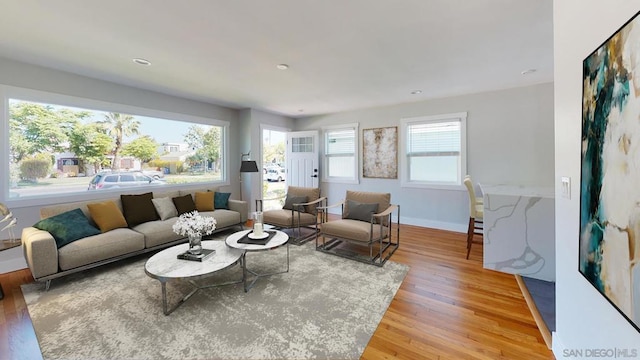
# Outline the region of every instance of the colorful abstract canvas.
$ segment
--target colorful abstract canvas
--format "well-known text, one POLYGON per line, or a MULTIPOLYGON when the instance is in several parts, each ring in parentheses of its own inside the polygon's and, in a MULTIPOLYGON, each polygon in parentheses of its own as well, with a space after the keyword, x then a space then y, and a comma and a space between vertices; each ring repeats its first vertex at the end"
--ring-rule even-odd
POLYGON ((640 19, 637 14, 583 61, 583 99, 580 212, 579 257, 579 272, 640 332, 640 19))

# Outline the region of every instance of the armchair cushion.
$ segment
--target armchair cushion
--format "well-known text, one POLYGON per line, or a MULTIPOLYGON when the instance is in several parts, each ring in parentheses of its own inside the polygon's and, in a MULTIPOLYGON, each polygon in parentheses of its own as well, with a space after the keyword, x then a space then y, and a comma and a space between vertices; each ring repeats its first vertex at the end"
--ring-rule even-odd
POLYGON ((285 209, 289 210, 293 210, 302 212, 306 212, 306 210, 304 206, 299 206, 294 209, 293 204, 305 203, 309 200, 307 196, 294 196, 290 194, 287 194, 285 202, 282 208, 285 209))
POLYGON ((372 218, 372 214, 378 213, 378 203, 362 203, 352 200, 346 200, 346 212, 345 219, 350 219, 371 222, 372 218))
MULTIPOLYGON (((348 190, 346 195, 345 202, 345 206, 342 217, 346 218, 350 211, 349 208, 349 204, 348 200, 356 201, 356 202, 368 204, 374 203, 378 203, 377 211, 381 212, 387 209, 390 205, 391 193, 377 193, 373 192, 353 191, 348 190)), ((370 219, 366 220, 370 222, 370 219)))
POLYGON ((285 228, 290 228, 298 226, 306 226, 315 225, 317 221, 317 217, 316 215, 300 212, 296 212, 292 214, 291 210, 281 209, 276 210, 268 210, 263 213, 263 223, 285 228))
POLYGON ((368 222, 349 219, 342 219, 338 220, 329 221, 320 225, 323 236, 354 240, 365 242, 370 242, 368 241, 379 239, 381 235, 379 225, 373 226, 368 222))
MULTIPOLYGON (((292 196, 306 196, 306 201, 301 202, 312 202, 320 198, 320 188, 300 187, 289 186, 287 190, 287 196, 291 195, 292 196)), ((312 204, 314 205, 309 205, 305 206, 305 212, 312 214, 317 214, 316 204, 312 204)))

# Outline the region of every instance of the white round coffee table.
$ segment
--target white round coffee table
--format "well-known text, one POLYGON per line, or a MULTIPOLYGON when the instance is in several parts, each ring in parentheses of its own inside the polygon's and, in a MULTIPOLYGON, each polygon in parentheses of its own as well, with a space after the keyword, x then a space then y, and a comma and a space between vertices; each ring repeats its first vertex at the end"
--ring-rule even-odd
POLYGON ((160 281, 162 290, 163 311, 165 315, 168 315, 181 305, 199 290, 207 288, 245 282, 243 270, 243 279, 219 284, 214 284, 202 286, 195 283, 194 280, 205 278, 216 272, 229 268, 242 261, 244 251, 226 246, 225 242, 221 241, 210 240, 202 242, 203 249, 211 249, 216 251, 215 254, 201 262, 196 261, 177 259, 178 254, 184 253, 189 247, 188 243, 179 244, 161 251, 149 258, 145 264, 145 273, 150 277, 160 281), (186 280, 195 288, 169 310, 168 306, 166 291, 166 283, 173 280, 186 280))
POLYGON ((284 232, 276 230, 265 230, 269 232, 275 232, 275 234, 265 245, 240 243, 238 241, 243 238, 253 230, 243 230, 230 235, 226 238, 225 242, 230 248, 239 249, 245 252, 241 262, 243 270, 244 286, 245 292, 248 292, 258 279, 262 277, 285 273, 289 271, 289 236, 284 232), (282 271, 270 273, 258 273, 247 268, 246 253, 251 252, 267 251, 276 249, 283 246, 286 246, 286 269, 282 271), (251 273, 254 277, 250 284, 247 284, 247 272, 251 273))

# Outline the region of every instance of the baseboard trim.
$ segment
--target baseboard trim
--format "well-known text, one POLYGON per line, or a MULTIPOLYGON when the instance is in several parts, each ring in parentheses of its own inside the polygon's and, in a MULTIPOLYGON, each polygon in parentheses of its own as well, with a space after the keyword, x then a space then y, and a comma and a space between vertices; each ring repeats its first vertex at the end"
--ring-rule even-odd
POLYGON ((516 273, 515 277, 527 304, 531 312, 545 342, 547 346, 550 350, 553 350, 552 336, 539 311, 521 276, 516 273))

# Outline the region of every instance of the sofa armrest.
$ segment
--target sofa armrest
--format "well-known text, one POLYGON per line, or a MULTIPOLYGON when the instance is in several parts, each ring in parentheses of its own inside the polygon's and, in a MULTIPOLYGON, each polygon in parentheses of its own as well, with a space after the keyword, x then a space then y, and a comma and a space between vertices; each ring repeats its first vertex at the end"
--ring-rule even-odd
POLYGON ((55 240, 49 232, 32 227, 27 227, 23 229, 21 237, 25 259, 33 276, 36 280, 42 277, 54 274, 58 272, 58 252, 55 240))
POLYGON ((248 220, 248 203, 245 201, 230 199, 229 198, 228 203, 229 210, 235 211, 240 213, 241 217, 241 222, 244 223, 248 220))

